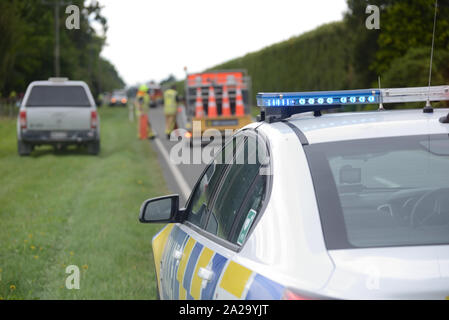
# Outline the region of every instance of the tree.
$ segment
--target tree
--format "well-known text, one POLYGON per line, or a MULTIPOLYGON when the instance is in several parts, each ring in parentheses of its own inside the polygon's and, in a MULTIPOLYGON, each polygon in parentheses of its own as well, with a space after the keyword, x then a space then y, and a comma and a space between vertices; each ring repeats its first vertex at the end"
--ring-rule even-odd
MULTIPOLYGON (((392 61, 390 68, 386 71, 382 80, 383 87, 402 87, 423 86, 427 86, 429 74, 429 48, 425 47, 419 47, 417 48, 412 48, 403 56, 399 57, 392 61)), ((432 73, 432 85, 440 85, 447 84, 448 74, 447 62, 449 61, 449 51, 445 50, 436 50, 432 73)))
POLYGON ((348 44, 350 48, 351 64, 353 68, 351 77, 352 81, 351 87, 370 87, 377 79, 377 73, 371 66, 374 62, 376 58, 376 54, 379 48, 378 43, 378 39, 384 27, 383 13, 385 9, 391 2, 390 0, 347 0, 348 10, 344 16, 344 21, 350 31, 350 41, 348 44), (371 30, 367 29, 365 24, 366 20, 369 16, 366 12, 367 5, 376 5, 380 10, 380 30, 373 29, 371 30))
MULTIPOLYGON (((53 75, 54 22, 53 8, 35 0, 0 0, 0 91, 6 95, 11 91, 23 92, 31 81, 46 79, 53 75)), ((107 30, 107 20, 101 14, 102 7, 96 2, 91 2, 87 7, 84 0, 75 0, 70 3, 79 6, 81 14, 80 29, 68 30, 64 28, 66 19, 65 10, 61 10, 60 22, 61 64, 61 74, 71 79, 82 80, 88 83, 96 97, 100 91, 107 91, 123 87, 124 83, 113 66, 100 55, 106 40, 105 35, 98 35, 91 25, 91 21, 96 21, 100 23, 105 34, 107 30)))
MULTIPOLYGON (((387 72, 391 66, 393 61, 403 56, 412 48, 427 47, 429 58, 431 47, 435 5, 435 0, 420 0, 400 1, 396 0, 387 5, 381 18, 381 32, 378 39, 378 47, 375 60, 372 65, 373 70, 380 74, 387 72)), ((439 0, 435 39, 435 49, 449 49, 449 0, 439 0)))
POLYGON ((4 1, 0 2, 0 34, 2 35, 0 38, 0 93, 2 92, 7 78, 7 74, 11 72, 11 67, 14 63, 17 47, 17 43, 16 39, 18 38, 22 31, 20 20, 17 15, 16 8, 13 3, 4 1))
POLYGON ((175 76, 172 74, 170 74, 167 78, 163 79, 160 83, 161 87, 163 85, 169 85, 177 81, 175 76))

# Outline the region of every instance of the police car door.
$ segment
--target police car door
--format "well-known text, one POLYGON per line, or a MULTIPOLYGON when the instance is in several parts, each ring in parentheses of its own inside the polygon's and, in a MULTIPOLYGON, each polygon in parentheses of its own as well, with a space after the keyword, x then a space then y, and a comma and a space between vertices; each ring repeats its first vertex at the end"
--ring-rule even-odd
POLYGON ((256 134, 247 131, 236 136, 232 143, 228 143, 212 164, 208 167, 194 189, 187 208, 188 218, 184 224, 176 225, 172 231, 166 252, 168 260, 172 261, 165 268, 166 274, 165 279, 170 279, 165 288, 167 293, 163 298, 176 299, 214 299, 218 298, 233 299, 243 298, 248 292, 246 285, 253 272, 233 262, 232 258, 243 244, 256 218, 265 193, 266 177, 259 175, 260 163, 257 159, 251 159, 250 153, 255 151, 256 134))
MULTIPOLYGON (((204 246, 193 237, 190 236, 195 228, 199 231, 204 226, 207 217, 208 207, 211 202, 222 176, 226 170, 228 164, 233 161, 235 151, 243 140, 236 137, 224 147, 215 158, 213 162, 206 168, 196 185, 187 204, 188 220, 185 224, 178 224, 172 225, 172 229, 166 243, 162 259, 160 282, 162 299, 185 299, 198 298, 196 284, 200 280, 196 279, 192 297, 191 284, 195 266, 201 253, 204 261, 211 252, 207 249, 203 250, 204 246)), ((215 263, 220 259, 216 256, 215 263)))

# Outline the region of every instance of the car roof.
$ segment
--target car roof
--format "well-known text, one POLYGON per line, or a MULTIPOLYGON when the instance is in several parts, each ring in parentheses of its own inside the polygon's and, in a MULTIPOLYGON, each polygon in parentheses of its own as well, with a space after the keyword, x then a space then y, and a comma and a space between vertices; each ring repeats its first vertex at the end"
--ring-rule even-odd
POLYGON ((449 133, 449 124, 440 123, 438 119, 449 114, 449 109, 435 108, 433 113, 424 113, 422 109, 379 111, 328 113, 316 118, 312 113, 299 114, 291 117, 287 121, 301 131, 305 136, 309 144, 338 141, 361 139, 428 134, 449 133))

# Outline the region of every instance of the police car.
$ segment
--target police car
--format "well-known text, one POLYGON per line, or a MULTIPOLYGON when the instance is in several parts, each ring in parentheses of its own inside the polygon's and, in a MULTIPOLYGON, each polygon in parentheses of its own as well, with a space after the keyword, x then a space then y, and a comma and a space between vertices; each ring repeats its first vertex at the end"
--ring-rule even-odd
POLYGON ((262 93, 256 97, 262 113, 260 121, 246 126, 218 153, 214 161, 207 167, 194 188, 185 208, 179 208, 179 196, 173 195, 145 201, 141 207, 140 222, 168 223, 152 240, 159 296, 166 299, 449 299, 449 109, 432 108, 429 102, 449 100, 449 86, 438 87, 294 93, 262 93), (351 104, 378 104, 378 111, 348 113, 328 113, 321 115, 321 111, 351 104), (400 103, 417 101, 428 102, 424 109, 384 111, 383 103, 400 103))

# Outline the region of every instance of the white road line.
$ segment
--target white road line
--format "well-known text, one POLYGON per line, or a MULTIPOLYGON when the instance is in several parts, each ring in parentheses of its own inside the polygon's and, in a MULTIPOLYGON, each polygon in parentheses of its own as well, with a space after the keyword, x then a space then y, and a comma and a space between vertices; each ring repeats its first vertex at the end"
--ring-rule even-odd
POLYGON ((189 197, 191 192, 190 188, 179 169, 179 168, 170 161, 169 155, 167 151, 160 140, 161 139, 155 138, 154 141, 155 143, 162 155, 175 179, 176 182, 180 188, 183 195, 186 201, 189 197))

